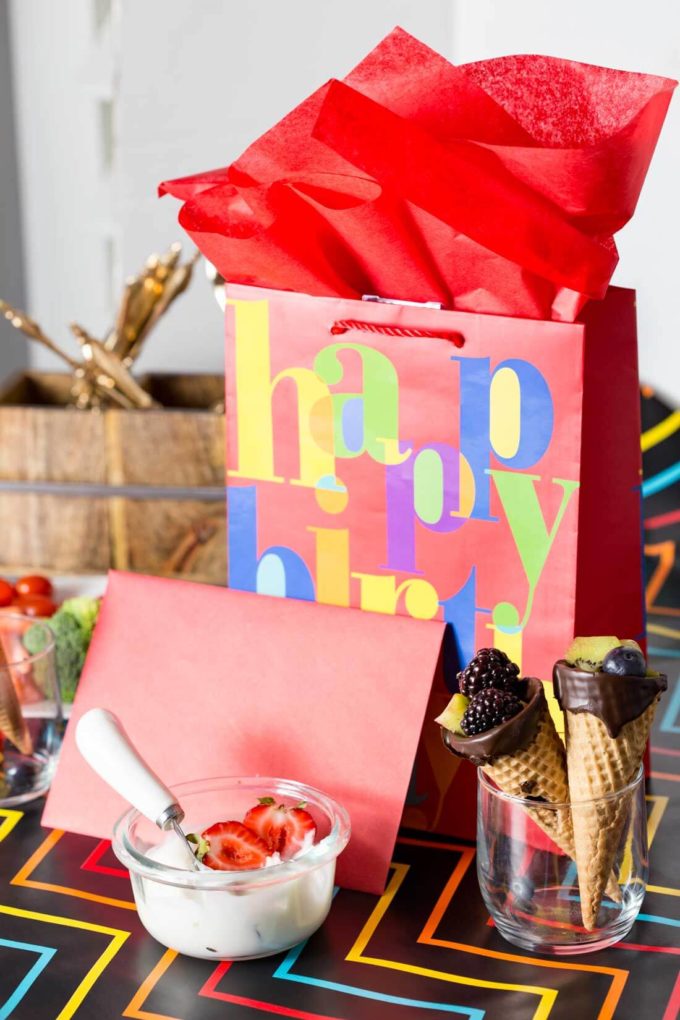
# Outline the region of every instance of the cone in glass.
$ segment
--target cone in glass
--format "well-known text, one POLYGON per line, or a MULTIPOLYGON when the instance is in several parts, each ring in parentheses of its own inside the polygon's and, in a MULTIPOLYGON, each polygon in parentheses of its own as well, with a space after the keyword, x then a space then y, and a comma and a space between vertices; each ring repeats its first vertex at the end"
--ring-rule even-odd
POLYGON ((555 664, 553 676, 556 697, 565 715, 567 767, 574 835, 575 860, 577 867, 583 924, 588 931, 596 928, 599 909, 619 852, 630 805, 629 798, 607 798, 611 794, 624 788, 634 779, 641 765, 655 710, 661 693, 667 686, 667 676, 620 676, 602 672, 590 672, 572 667, 563 659, 555 664))
POLYGON ((574 859, 574 840, 569 810, 541 810, 540 801, 556 804, 566 803, 569 797, 565 751, 549 711, 542 682, 535 678, 528 678, 528 700, 520 713, 490 730, 466 738, 449 728, 446 710, 436 721, 440 723, 445 744, 452 753, 466 758, 483 769, 501 790, 513 796, 537 801, 537 807, 527 807, 527 812, 538 825, 565 854, 574 859))
POLYGON ((33 749, 31 737, 22 713, 18 697, 11 677, 8 668, 0 668, 0 731, 22 754, 30 755, 33 749))

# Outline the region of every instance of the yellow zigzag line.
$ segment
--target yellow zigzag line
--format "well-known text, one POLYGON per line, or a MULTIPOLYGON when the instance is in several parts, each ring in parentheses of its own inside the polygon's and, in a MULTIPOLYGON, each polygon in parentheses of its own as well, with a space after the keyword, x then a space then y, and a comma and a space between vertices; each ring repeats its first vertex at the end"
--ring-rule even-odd
POLYGON ((648 632, 656 635, 669 637, 677 639, 680 638, 680 630, 675 628, 665 627, 665 626, 652 623, 648 623, 647 628, 648 632))
MULTIPOLYGON (((649 807, 647 813, 647 842, 650 849, 669 801, 669 796, 653 795, 648 794, 645 798, 649 807)), ((619 882, 628 881, 632 872, 633 866, 631 847, 631 835, 629 834, 624 854, 621 862, 619 882)), ((648 885, 646 890, 656 892, 662 891, 662 887, 655 887, 648 885)), ((672 896, 674 891, 664 889, 665 892, 669 891, 672 896)), ((680 890, 676 893, 680 896, 680 890)))
MULTIPOLYGON (((591 972, 611 976, 612 983, 598 1015, 598 1020, 611 1020, 628 977, 628 971, 619 968, 543 960, 511 953, 489 950, 461 943, 455 943, 433 937, 436 929, 456 890, 474 859, 475 851, 468 847, 400 836, 398 843, 429 847, 445 851, 453 849, 460 853, 461 857, 438 900, 417 941, 423 944, 450 948, 466 953, 532 967, 536 966, 556 970, 571 970, 577 972, 591 972)), ((406 876, 410 866, 393 863, 394 875, 346 958, 349 961, 381 966, 465 985, 523 992, 541 996, 541 1000, 531 1020, 546 1020, 557 997, 558 990, 538 986, 518 985, 474 979, 426 968, 368 957, 363 954, 369 940, 389 907, 406 876)))
POLYGON ((680 411, 675 411, 656 425, 641 434, 641 450, 645 452, 655 446, 671 435, 680 428, 680 411))
POLYGON ((111 942, 89 970, 55 1020, 69 1020, 75 1013, 98 978, 129 936, 130 932, 120 930, 87 922, 0 905, 0 913, 33 920, 43 923, 54 924, 112 936, 111 942))
POLYGON ((386 889, 345 959, 349 962, 361 963, 414 974, 456 984, 510 991, 522 992, 539 996, 541 1001, 531 1020, 545 1020, 557 996, 557 990, 542 987, 493 981, 452 974, 411 964, 365 956, 364 952, 370 939, 387 911, 409 870, 409 865, 393 864, 394 873, 386 889))
POLYGON ((11 832, 21 819, 24 813, 20 811, 11 809, 0 809, 0 816, 4 816, 4 820, 0 824, 0 842, 2 842, 11 832))
MULTIPOLYGON (((669 803, 669 797, 661 795, 653 795, 647 794, 646 801, 652 803, 652 807, 648 814, 648 844, 650 849, 655 836, 664 813, 669 803)), ((680 888, 673 888, 654 885, 647 883, 647 892, 680 897, 680 888)))

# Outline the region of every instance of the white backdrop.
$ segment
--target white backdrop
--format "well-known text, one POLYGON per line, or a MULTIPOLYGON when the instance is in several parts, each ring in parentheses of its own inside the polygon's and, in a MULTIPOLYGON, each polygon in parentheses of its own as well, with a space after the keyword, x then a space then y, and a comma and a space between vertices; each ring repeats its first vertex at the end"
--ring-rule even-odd
MULTIPOLYGON (((328 77, 341 76, 397 23, 458 63, 511 52, 540 52, 680 78, 680 4, 673 0, 571 0, 568 5, 532 0, 205 0, 192 4, 179 0, 10 0, 28 308, 56 336, 65 336, 65 325, 75 318, 96 334, 109 325, 113 300, 124 274, 136 270, 148 253, 181 237, 175 200, 154 197, 159 180, 229 163, 246 145, 328 77)), ((642 376, 680 404, 680 307, 676 237, 679 231, 680 99, 675 98, 633 223, 619 234, 621 262, 614 281, 638 288, 642 376)), ((142 369, 223 370, 221 320, 203 279, 197 280, 189 293, 179 301, 141 359, 142 369)), ((46 367, 51 356, 35 350, 32 363, 46 367)))
MULTIPOLYGON (((464 62, 504 53, 541 52, 628 70, 641 71, 680 79, 680 2, 671 0, 572 0, 567 4, 537 0, 464 0, 456 5, 454 62, 464 62)), ((672 98, 670 110, 633 220, 617 236, 620 260, 612 282, 638 289, 637 303, 641 377, 674 402, 680 405, 680 303, 675 299, 680 292, 680 260, 677 255, 680 232, 680 94, 672 98)))

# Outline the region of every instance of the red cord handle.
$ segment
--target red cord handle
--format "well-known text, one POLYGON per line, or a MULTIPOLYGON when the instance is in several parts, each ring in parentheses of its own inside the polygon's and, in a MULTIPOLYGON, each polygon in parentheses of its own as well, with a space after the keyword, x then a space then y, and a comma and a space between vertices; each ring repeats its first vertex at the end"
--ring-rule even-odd
POLYGON ((465 343, 463 335, 457 331, 420 329, 420 328, 383 324, 351 319, 335 321, 330 328, 330 334, 335 335, 343 334, 351 330, 357 330, 367 332, 399 337, 432 338, 440 338, 448 340, 460 349, 465 343))

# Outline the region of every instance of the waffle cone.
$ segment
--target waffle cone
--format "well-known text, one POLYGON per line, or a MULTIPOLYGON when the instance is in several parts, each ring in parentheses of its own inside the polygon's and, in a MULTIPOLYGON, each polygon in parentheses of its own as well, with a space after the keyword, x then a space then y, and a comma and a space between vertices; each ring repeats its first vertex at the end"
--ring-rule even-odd
POLYGON ((18 698, 12 681, 7 671, 0 669, 0 732, 23 754, 30 755, 33 749, 31 737, 22 714, 18 698))
POLYGON ((616 737, 611 736, 602 720, 589 712, 565 712, 567 763, 572 810, 574 843, 584 927, 589 931, 595 929, 603 894, 611 889, 610 876, 616 860, 630 807, 630 796, 596 803, 584 803, 621 789, 633 780, 641 764, 658 698, 640 716, 624 725, 616 737))
MULTIPOLYGON (((541 798, 550 803, 565 803, 570 799, 564 746, 556 730, 546 702, 542 700, 537 727, 533 740, 527 747, 512 754, 503 754, 495 758, 492 763, 482 765, 483 770, 505 793, 522 798, 531 797, 541 798)), ((570 814, 568 810, 542 809, 538 806, 526 810, 537 824, 564 853, 574 859, 575 848, 570 814)))

